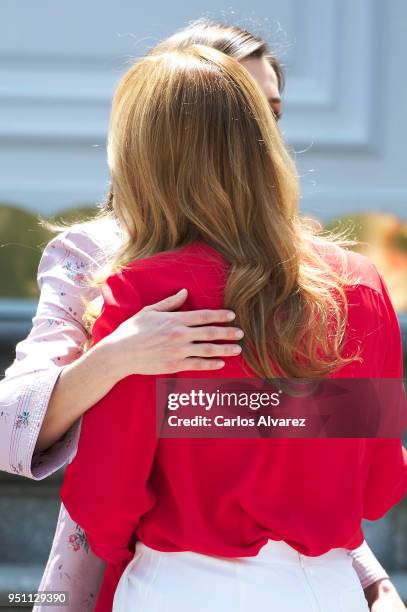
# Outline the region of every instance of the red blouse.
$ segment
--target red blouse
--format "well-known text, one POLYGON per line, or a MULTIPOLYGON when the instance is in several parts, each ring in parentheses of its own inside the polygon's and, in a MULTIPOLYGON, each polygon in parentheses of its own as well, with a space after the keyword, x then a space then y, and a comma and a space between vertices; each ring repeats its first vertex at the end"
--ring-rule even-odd
MULTIPOLYGON (((254 556, 268 540, 283 540, 303 554, 315 556, 337 547, 355 548, 363 542, 361 518, 377 519, 403 498, 407 489, 407 454, 399 439, 266 439, 156 439, 155 376, 132 375, 122 380, 101 400, 83 415, 80 439, 76 456, 67 467, 60 497, 70 515, 84 530, 92 551, 107 563, 95 612, 110 612, 118 579, 133 556, 136 539, 157 550, 170 551, 185 550, 226 557, 254 556)), ((145 305, 156 302, 184 287, 190 292, 182 309, 221 308, 228 265, 220 255, 201 240, 173 252, 167 252, 133 263, 123 272, 109 278, 104 288, 104 307, 93 329, 93 342, 98 342, 145 305)), ((383 282, 373 265, 364 256, 348 253, 347 264, 359 277, 358 285, 347 290, 349 309, 345 352, 359 342, 363 348, 363 360, 342 368, 335 376, 369 378, 402 378, 402 350, 399 324, 383 282)), ((206 378, 210 377, 243 378, 249 376, 240 356, 226 358, 223 370, 180 373, 181 377, 206 378)), ((337 266, 333 253, 325 254, 337 266)))

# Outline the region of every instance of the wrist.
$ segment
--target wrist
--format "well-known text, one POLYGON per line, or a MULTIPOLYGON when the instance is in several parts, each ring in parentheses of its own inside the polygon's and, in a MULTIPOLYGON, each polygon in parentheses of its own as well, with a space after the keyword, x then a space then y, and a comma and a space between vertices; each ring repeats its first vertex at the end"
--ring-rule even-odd
POLYGON ((384 577, 371 584, 364 589, 364 592, 369 605, 370 606, 379 599, 380 595, 386 595, 391 593, 395 591, 394 587, 389 578, 388 577, 384 577))
POLYGON ((102 373, 105 380, 112 386, 114 385, 127 375, 125 371, 125 359, 123 359, 123 355, 120 355, 116 345, 109 341, 109 337, 106 337, 97 344, 89 349, 89 351, 85 354, 92 365, 98 372, 102 373))

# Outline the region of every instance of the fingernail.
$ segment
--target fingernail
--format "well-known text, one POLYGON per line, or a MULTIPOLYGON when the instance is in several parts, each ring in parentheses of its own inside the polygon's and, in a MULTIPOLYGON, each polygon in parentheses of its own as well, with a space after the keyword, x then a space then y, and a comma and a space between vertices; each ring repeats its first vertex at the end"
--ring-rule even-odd
POLYGON ((234 312, 228 312, 227 317, 228 320, 233 320, 235 317, 236 316, 234 312))
POLYGON ((225 362, 223 361, 217 361, 216 364, 218 367, 223 367, 225 364, 225 362))
POLYGON ((238 330, 237 332, 236 330, 235 337, 238 338, 243 338, 244 334, 243 330, 238 330))
POLYGON ((178 293, 178 294, 188 291, 186 290, 188 289, 185 288, 181 289, 178 293))
POLYGON ((238 354, 236 353, 240 353, 242 349, 241 348, 240 346, 236 346, 232 348, 232 352, 238 354))

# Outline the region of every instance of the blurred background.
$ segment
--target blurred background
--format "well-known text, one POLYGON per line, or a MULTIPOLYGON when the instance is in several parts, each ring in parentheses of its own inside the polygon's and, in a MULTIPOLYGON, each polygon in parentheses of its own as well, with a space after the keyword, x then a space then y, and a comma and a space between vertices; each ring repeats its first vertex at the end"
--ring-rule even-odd
MULTIPOLYGON (((37 300, 36 270, 43 247, 52 235, 38 225, 38 216, 70 220, 89 214, 104 197, 107 190, 106 139, 110 102, 116 83, 131 61, 170 34, 200 16, 240 25, 265 37, 286 71, 282 128, 295 157, 302 181, 301 211, 318 218, 329 228, 350 228, 351 235, 362 242, 357 248, 372 258, 385 278, 405 331, 407 312, 407 169, 406 165, 407 123, 405 115, 407 106, 407 3, 402 0, 261 0, 225 2, 218 0, 162 3, 125 0, 69 0, 2 0, 0 13, 0 365, 2 371, 14 358, 14 344, 28 333, 37 300)), ((37 588, 46 561, 57 519, 60 475, 38 482, 0 473, 0 590, 37 588)), ((404 503, 375 525, 366 524, 366 538, 407 599, 407 509, 404 503)))

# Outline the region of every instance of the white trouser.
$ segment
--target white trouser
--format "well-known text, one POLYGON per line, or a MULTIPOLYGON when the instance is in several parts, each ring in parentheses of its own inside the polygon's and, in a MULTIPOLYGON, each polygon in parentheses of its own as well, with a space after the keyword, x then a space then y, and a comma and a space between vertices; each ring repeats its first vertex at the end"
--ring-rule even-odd
POLYGON ((256 557, 227 558, 211 556, 190 552, 160 552, 137 541, 135 556, 122 575, 115 594, 112 612, 363 612, 369 611, 359 580, 352 566, 352 560, 345 549, 335 549, 319 557, 308 557, 300 554, 286 543, 269 540, 256 557))

